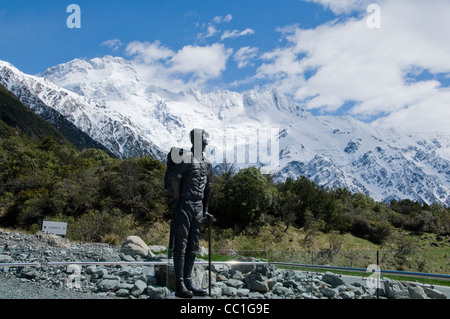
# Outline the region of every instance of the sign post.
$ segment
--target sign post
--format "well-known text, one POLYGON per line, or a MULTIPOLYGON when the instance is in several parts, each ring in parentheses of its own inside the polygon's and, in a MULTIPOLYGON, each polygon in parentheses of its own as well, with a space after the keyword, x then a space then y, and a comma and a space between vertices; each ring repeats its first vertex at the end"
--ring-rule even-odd
POLYGON ((64 237, 66 236, 67 228, 67 222, 58 222, 46 221, 44 220, 42 224, 42 231, 44 231, 52 233, 57 235, 61 235, 64 237))

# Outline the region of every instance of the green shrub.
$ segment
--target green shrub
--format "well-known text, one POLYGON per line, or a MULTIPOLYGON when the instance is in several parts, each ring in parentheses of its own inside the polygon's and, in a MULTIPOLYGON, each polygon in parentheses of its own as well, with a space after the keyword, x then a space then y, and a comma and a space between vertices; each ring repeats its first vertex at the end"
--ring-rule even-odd
POLYGON ((377 244, 380 244, 388 238, 391 233, 392 226, 387 222, 380 222, 370 221, 366 216, 358 215, 354 217, 352 226, 351 231, 354 235, 371 241, 377 244))
POLYGON ((408 220, 407 227, 411 230, 419 232, 427 232, 440 233, 440 227, 438 218, 434 216, 431 212, 427 211, 423 211, 417 214, 413 214, 408 220))
POLYGON ((257 226, 262 220, 264 214, 271 205, 274 191, 268 183, 267 178, 261 174, 260 170, 252 167, 240 171, 228 181, 228 200, 226 207, 225 216, 220 216, 225 219, 227 224, 235 228, 236 231, 241 231, 250 225, 257 226))
POLYGON ((124 216, 117 210, 110 212, 105 212, 107 211, 100 212, 96 210, 91 210, 77 219, 70 225, 68 225, 68 236, 73 240, 88 242, 102 242, 104 238, 108 238, 112 233, 121 238, 128 236, 132 231, 133 225, 133 220, 131 216, 124 216))

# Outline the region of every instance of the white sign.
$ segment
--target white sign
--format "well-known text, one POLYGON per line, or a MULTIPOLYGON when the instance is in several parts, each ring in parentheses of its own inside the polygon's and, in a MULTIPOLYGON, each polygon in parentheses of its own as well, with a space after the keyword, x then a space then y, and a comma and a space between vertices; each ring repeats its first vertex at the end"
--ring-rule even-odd
POLYGON ((42 231, 44 231, 56 234, 57 235, 61 235, 65 236, 66 235, 67 227, 67 223, 65 222, 57 222, 47 221, 43 221, 42 227, 42 231))

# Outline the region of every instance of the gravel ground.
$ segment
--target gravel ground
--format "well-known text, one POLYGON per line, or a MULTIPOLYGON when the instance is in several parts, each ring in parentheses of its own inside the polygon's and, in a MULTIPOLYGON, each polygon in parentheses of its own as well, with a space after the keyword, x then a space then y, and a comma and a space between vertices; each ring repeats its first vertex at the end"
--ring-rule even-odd
POLYGON ((2 274, 0 277, 0 299, 117 299, 117 297, 97 294, 86 293, 74 290, 61 288, 53 288, 42 286, 37 283, 22 280, 16 277, 2 274))
MULTIPOLYGON (((46 285, 38 281, 19 278, 9 271, 2 269, 2 262, 0 262, 0 300, 11 299, 21 300, 44 299, 119 299, 114 296, 110 296, 105 293, 97 293, 83 292, 79 290, 60 287, 48 284, 46 285)), ((45 234, 29 235, 14 232, 10 232, 0 229, 0 255, 8 255, 15 256, 15 251, 22 252, 29 258, 38 257, 43 257, 42 253, 38 253, 40 249, 44 250, 46 249, 58 251, 60 247, 65 245, 73 248, 79 247, 80 251, 89 250, 94 251, 100 247, 104 249, 105 245, 95 244, 72 244, 67 240, 53 235, 49 237, 45 234)), ((37 262, 36 258, 33 260, 20 260, 15 262, 37 262)))

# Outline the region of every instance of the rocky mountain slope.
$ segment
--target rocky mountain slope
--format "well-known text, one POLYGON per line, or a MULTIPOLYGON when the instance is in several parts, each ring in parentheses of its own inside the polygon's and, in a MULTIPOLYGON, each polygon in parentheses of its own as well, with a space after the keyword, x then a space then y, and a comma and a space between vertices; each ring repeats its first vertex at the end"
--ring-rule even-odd
POLYGON ((81 131, 73 124, 68 121, 59 113, 45 106, 46 111, 42 113, 44 118, 38 115, 20 101, 17 97, 7 90, 0 84, 0 125, 4 128, 0 130, 3 137, 16 134, 8 129, 11 128, 19 130, 35 140, 43 140, 49 136, 59 142, 74 146, 81 150, 89 148, 94 148, 107 150, 104 146, 90 138, 87 134, 81 131))

